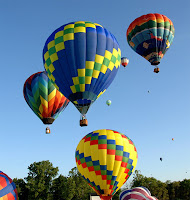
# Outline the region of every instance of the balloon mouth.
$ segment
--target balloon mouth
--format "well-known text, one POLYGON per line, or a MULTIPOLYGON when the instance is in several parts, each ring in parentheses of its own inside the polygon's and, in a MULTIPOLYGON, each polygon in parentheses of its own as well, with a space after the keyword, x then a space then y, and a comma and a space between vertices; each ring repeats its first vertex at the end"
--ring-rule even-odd
POLYGON ((150 64, 152 65, 157 65, 161 63, 159 61, 155 61, 150 64))
POLYGON ((55 119, 51 117, 47 117, 49 118, 43 118, 42 121, 44 124, 52 124, 53 123, 55 119))
POLYGON ((111 200, 112 196, 113 195, 109 196, 102 196, 101 194, 100 199, 103 200, 111 200))

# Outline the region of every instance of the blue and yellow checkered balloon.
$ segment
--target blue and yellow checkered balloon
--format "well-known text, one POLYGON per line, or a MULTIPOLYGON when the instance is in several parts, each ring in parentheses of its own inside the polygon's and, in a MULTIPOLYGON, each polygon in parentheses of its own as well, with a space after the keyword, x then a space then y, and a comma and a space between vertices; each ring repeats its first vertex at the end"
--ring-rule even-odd
POLYGON ((121 52, 117 41, 114 35, 100 25, 95 23, 83 21, 77 21, 64 25, 57 29, 50 35, 45 44, 43 51, 43 59, 45 68, 48 74, 49 79, 54 83, 55 87, 67 97, 77 108, 82 114, 86 114, 90 106, 100 95, 104 93, 114 79, 120 65, 121 59, 121 52))

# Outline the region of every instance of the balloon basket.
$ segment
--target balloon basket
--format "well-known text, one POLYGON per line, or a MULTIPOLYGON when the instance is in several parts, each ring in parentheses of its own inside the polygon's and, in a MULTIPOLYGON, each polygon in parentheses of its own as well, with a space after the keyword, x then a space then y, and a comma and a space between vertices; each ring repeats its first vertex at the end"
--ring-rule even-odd
POLYGON ((159 68, 155 68, 154 71, 155 73, 159 73, 159 68))
POLYGON ((86 126, 88 126, 88 122, 87 119, 84 119, 80 120, 80 125, 81 127, 86 126))
POLYGON ((51 132, 49 127, 47 127, 46 130, 46 134, 50 134, 51 132))

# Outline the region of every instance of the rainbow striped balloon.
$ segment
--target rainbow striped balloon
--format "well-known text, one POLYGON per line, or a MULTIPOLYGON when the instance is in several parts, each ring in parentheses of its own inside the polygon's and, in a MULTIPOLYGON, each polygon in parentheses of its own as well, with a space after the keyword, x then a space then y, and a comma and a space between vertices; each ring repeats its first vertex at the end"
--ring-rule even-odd
POLYGON ((18 200, 18 196, 16 187, 14 183, 11 178, 6 175, 6 174, 1 171, 0 172, 0 200, 18 200))
POLYGON ((161 62, 160 61, 166 52, 169 48, 173 41, 175 32, 173 24, 171 20, 164 15, 163 15, 156 13, 155 14, 151 13, 150 14, 144 15, 134 20, 129 26, 127 32, 127 39, 128 43, 133 50, 140 55, 150 62, 153 65, 157 65, 161 62))
POLYGON ((39 72, 30 76, 26 81, 23 89, 24 97, 26 101, 29 106, 38 117, 42 120, 44 124, 51 124, 66 107, 68 105, 69 101, 64 95, 57 90, 49 79, 46 74, 46 72, 39 72))
POLYGON ((155 197, 151 196, 151 194, 149 190, 145 187, 135 187, 135 188, 128 190, 124 190, 120 193, 119 200, 159 200, 155 197))
POLYGON ((136 166, 138 158, 136 148, 132 140, 123 134, 116 131, 105 129, 94 131, 86 135, 79 143, 76 150, 75 156, 78 170, 87 182, 92 188, 100 197, 103 200, 110 200, 112 197, 127 180, 130 176, 134 170, 136 166))

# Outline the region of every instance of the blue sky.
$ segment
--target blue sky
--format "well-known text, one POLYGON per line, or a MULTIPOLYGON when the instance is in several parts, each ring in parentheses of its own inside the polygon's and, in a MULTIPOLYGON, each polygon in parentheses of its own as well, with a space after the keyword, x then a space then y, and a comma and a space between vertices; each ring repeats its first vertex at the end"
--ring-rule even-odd
POLYGON ((125 134, 133 140, 136 146, 139 157, 137 167, 146 176, 153 176, 162 181, 170 180, 175 181, 190 177, 190 105, 190 71, 189 64, 190 26, 188 26, 190 19, 189 13, 190 7, 190 2, 186 0, 176 1, 169 1, 161 0, 157 2, 148 0, 144 1, 137 0, 129 1, 124 0, 116 1, 101 0, 91 1, 64 0, 18 1, 1 1, 0 11, 1 25, 1 79, 0 118, 1 150, 0 169, 6 173, 12 178, 25 178, 28 172, 27 167, 35 161, 50 160, 54 166, 58 166, 60 174, 67 175, 71 168, 76 167, 74 156, 76 147, 83 136, 92 131, 105 128, 116 130, 125 134), (99 23, 115 35, 121 47, 122 55, 127 57, 130 61, 126 69, 121 66, 115 79, 108 89, 91 107, 87 115, 89 126, 81 128, 79 124, 80 113, 71 103, 57 119, 51 127, 52 134, 45 135, 45 126, 30 109, 23 98, 23 85, 26 79, 34 73, 44 70, 42 58, 43 47, 48 36, 57 28, 67 22, 83 20, 99 23), (148 61, 135 53, 129 46, 126 39, 126 31, 131 22, 137 17, 150 13, 157 13, 164 14, 172 20, 176 31, 173 43, 161 62, 159 74, 153 73, 153 68, 148 61), (105 104, 109 98, 113 104, 109 107, 105 104), (164 159, 160 163, 160 157, 164 159))

